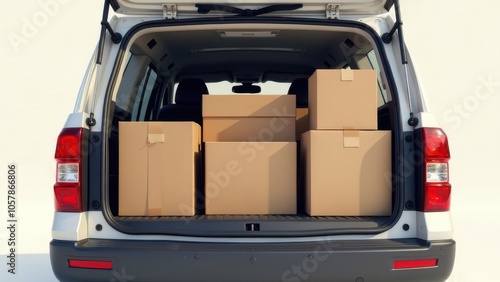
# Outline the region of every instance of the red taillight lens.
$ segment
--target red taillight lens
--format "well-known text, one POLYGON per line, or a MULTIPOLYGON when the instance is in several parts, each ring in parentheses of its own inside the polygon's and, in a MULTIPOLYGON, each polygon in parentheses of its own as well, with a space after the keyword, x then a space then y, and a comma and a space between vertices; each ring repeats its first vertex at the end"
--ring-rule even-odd
POLYGON ((423 138, 425 146, 425 156, 430 159, 436 159, 443 160, 441 159, 449 160, 450 155, 447 137, 445 133, 441 129, 437 128, 423 128, 423 138))
POLYGON ((446 211, 450 209, 450 204, 451 186, 448 182, 444 184, 427 184, 425 188, 424 195, 425 195, 424 202, 424 211, 446 211))
POLYGON ((81 129, 77 128, 69 128, 63 130, 60 134, 58 140, 55 156, 56 159, 75 159, 80 158, 81 150, 81 129))
POLYGON ((55 207, 56 211, 69 212, 82 212, 81 189, 81 177, 82 155, 82 144, 83 128, 66 128, 59 135, 56 147, 55 158, 57 162, 56 184, 54 185, 55 203, 55 207))
POLYGON ((446 211, 450 210, 450 204, 451 186, 449 183, 449 175, 448 162, 450 158, 450 154, 448 142, 446 134, 440 128, 423 128, 422 131, 423 153, 424 157, 423 174, 423 202, 423 209, 425 212, 446 211))
POLYGON ((69 259, 68 262, 68 266, 74 268, 98 269, 108 270, 112 270, 113 266, 113 265, 111 261, 107 261, 87 260, 81 260, 69 259))
POLYGON ((65 212, 82 212, 81 191, 79 185, 62 185, 57 182, 54 186, 55 202, 55 207, 56 211, 65 212))
POLYGON ((420 259, 416 260, 400 260, 394 261, 393 268, 394 269, 396 270, 401 269, 409 269, 422 268, 437 267, 438 263, 438 259, 420 259))

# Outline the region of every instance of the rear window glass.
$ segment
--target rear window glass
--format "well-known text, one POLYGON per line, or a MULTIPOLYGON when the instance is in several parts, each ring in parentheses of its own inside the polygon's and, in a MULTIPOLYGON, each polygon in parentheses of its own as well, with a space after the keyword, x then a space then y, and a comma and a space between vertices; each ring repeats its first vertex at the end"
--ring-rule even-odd
MULTIPOLYGON (((277 95, 281 94, 286 95, 291 84, 287 82, 285 83, 269 81, 264 83, 256 83, 252 85, 261 87, 261 92, 256 94, 263 95, 277 95)), ((238 94, 232 92, 232 87, 235 86, 242 85, 239 83, 233 83, 226 81, 217 82, 207 83, 206 84, 209 94, 214 95, 225 95, 238 94)), ((178 82, 174 87, 173 93, 176 93, 178 82)), ((175 102, 175 96, 174 99, 175 102)))
MULTIPOLYGON (((261 88, 261 92, 257 94, 287 94, 288 90, 290 86, 290 83, 267 82, 263 83, 258 83, 252 84, 261 88)), ((210 94, 233 94, 232 89, 233 86, 242 85, 239 83, 232 83, 225 81, 214 83, 207 83, 207 87, 210 94)))

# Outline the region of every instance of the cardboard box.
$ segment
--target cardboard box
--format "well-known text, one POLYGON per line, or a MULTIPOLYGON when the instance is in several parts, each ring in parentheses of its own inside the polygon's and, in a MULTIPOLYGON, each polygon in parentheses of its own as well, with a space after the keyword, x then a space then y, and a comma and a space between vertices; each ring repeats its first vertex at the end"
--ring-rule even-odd
POLYGON ((295 95, 263 95, 239 94, 237 95, 203 95, 203 142, 228 141, 295 141, 295 95))
POLYGON ((301 135, 306 132, 309 131, 309 109, 307 108, 297 108, 296 111, 296 123, 295 127, 296 135, 296 140, 300 142, 301 135))
POLYGON ((205 182, 206 214, 296 214, 296 142, 206 142, 205 147, 205 182))
POLYGON ((341 70, 318 70, 310 77, 308 82, 309 96, 309 117, 311 130, 341 130, 346 129, 377 130, 377 76, 375 70, 353 70, 343 69, 341 70))
POLYGON ((306 205, 306 212, 313 216, 389 216, 392 210, 391 203, 392 188, 391 179, 392 172, 391 165, 391 131, 308 131, 302 135, 301 144, 301 160, 305 173, 306 205))
POLYGON ((119 216, 191 216, 195 214, 196 167, 198 163, 200 148, 201 127, 193 122, 119 122, 119 216))

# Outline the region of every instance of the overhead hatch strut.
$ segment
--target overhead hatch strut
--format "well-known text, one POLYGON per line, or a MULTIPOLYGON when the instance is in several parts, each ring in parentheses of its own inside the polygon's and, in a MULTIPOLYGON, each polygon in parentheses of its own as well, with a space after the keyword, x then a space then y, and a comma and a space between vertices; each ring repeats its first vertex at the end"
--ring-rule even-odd
POLYGON ((301 4, 281 4, 271 5, 263 8, 257 9, 242 9, 227 5, 211 4, 198 4, 194 5, 198 8, 198 13, 202 14, 206 14, 212 11, 222 11, 236 14, 238 16, 247 16, 251 17, 273 12, 280 11, 289 11, 298 9, 304 6, 301 4))
POLYGON ((405 71, 406 87, 408 102, 409 103, 410 117, 408 121, 408 124, 413 127, 417 126, 419 122, 418 118, 414 117, 413 109, 411 99, 409 80, 408 69, 408 63, 406 49, 404 41, 403 30, 400 9, 399 0, 394 0, 395 12, 396 17, 396 21, 394 25, 389 32, 382 35, 382 41, 387 44, 391 42, 394 34, 397 29, 398 31, 399 43, 400 47, 401 57, 402 62, 405 71))
MULTIPOLYGON (((116 44, 120 43, 122 39, 122 35, 120 33, 114 32, 111 26, 108 21, 109 12, 110 0, 105 0, 104 3, 103 13, 102 17, 100 34, 96 59, 96 65, 100 66, 102 62, 102 59, 105 42, 106 32, 107 29, 110 33, 112 42, 116 44)), ((95 77, 96 81, 94 83, 94 92, 92 96, 92 106, 89 118, 86 119, 87 126, 93 126, 97 123, 94 117, 95 97, 97 89, 97 80, 99 76, 99 73, 97 73, 95 77)), ((99 72, 98 66, 96 71, 99 72)))

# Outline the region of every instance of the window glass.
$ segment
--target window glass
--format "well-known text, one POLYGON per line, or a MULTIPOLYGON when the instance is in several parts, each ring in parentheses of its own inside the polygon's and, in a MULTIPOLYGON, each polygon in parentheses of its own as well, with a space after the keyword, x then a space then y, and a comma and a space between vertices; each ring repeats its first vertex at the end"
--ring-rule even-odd
POLYGON ((380 68, 374 50, 371 50, 367 55, 367 57, 373 69, 377 71, 378 92, 378 106, 381 106, 387 103, 389 99, 388 98, 387 93, 385 89, 381 75, 380 68))
MULTIPOLYGON (((287 94, 291 83, 284 83, 269 81, 264 83, 254 83, 253 85, 261 87, 261 92, 255 94, 260 95, 283 94, 287 94)), ((214 95, 225 95, 238 94, 231 91, 233 86, 241 85, 241 83, 233 83, 226 81, 217 82, 207 83, 206 84, 209 94, 214 95)), ((176 91, 178 83, 174 87, 174 94, 176 91)))
POLYGON ((137 121, 143 121, 147 118, 149 118, 148 113, 148 106, 152 95, 157 78, 157 74, 152 68, 148 67, 148 69, 145 74, 140 84, 137 89, 136 99, 135 99, 133 108, 132 109, 132 120, 137 121))
MULTIPOLYGON (((287 94, 288 90, 290 86, 290 83, 282 83, 270 81, 263 83, 255 83, 251 85, 253 85, 261 87, 261 92, 257 94, 287 94)), ((207 87, 210 94, 237 94, 232 92, 232 87, 234 86, 241 85, 241 83, 231 83, 227 81, 221 81, 223 82, 211 83, 207 83, 207 87)))

